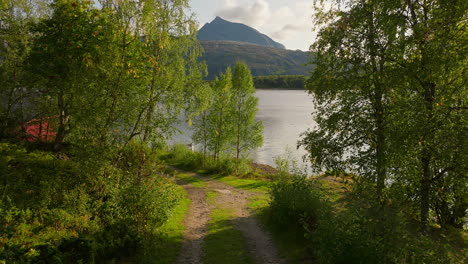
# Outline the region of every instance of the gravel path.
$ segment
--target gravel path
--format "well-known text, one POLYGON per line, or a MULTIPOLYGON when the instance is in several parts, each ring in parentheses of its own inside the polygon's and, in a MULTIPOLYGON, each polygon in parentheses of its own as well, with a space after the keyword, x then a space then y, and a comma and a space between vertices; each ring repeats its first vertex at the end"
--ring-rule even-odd
POLYGON ((216 191, 218 194, 216 198, 216 206, 223 209, 229 209, 233 211, 235 216, 232 220, 233 225, 242 232, 247 242, 248 251, 257 264, 275 263, 282 264, 287 262, 278 256, 277 250, 271 238, 270 234, 264 231, 258 221, 248 207, 248 198, 257 194, 244 190, 238 189, 220 182, 202 176, 194 173, 188 173, 178 170, 189 175, 197 178, 206 182, 206 187, 202 188, 196 188, 190 185, 184 185, 192 202, 191 203, 188 214, 185 220, 186 229, 182 248, 177 263, 182 264, 195 264, 202 263, 203 245, 203 239, 207 234, 207 227, 209 219, 209 214, 213 207, 206 202, 206 197, 205 193, 209 191, 216 191))

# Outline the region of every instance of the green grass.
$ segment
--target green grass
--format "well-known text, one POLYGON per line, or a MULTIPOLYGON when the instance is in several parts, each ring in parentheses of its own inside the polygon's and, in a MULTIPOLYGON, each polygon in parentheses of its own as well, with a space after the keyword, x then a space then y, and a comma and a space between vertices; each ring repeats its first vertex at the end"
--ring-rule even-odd
POLYGON ((275 212, 270 212, 267 207, 266 209, 259 212, 259 217, 263 226, 271 233, 276 244, 279 252, 280 256, 286 258, 290 264, 313 263, 312 258, 310 254, 311 249, 307 246, 311 244, 305 237, 302 228, 291 226, 278 225, 274 223, 269 215, 275 212))
POLYGON ((213 190, 210 190, 206 192, 206 199, 208 203, 213 205, 215 204, 215 200, 218 194, 218 193, 213 190))
POLYGON ((202 188, 206 186, 206 184, 204 181, 197 178, 191 175, 184 173, 178 173, 174 176, 179 179, 186 183, 193 185, 193 186, 198 188, 202 188))
POLYGON ((275 225, 270 219, 269 214, 273 213, 269 211, 269 204, 270 200, 269 189, 272 183, 270 181, 254 179, 248 179, 238 178, 234 176, 220 176, 216 175, 210 177, 236 188, 257 192, 257 194, 249 198, 249 208, 255 211, 263 226, 271 233, 276 244, 277 244, 280 255, 288 260, 288 263, 302 263, 310 261, 311 257, 309 253, 310 249, 305 246, 310 242, 304 237, 304 233, 302 229, 297 227, 287 227, 275 225))
POLYGON ((265 192, 263 192, 249 198, 249 202, 248 207, 253 210, 257 211, 261 211, 265 209, 269 206, 270 198, 269 194, 265 192))
MULTIPOLYGON (((257 193, 249 198, 249 208, 254 210, 267 230, 272 233, 273 237, 278 247, 280 255, 288 259, 288 263, 304 263, 304 260, 310 260, 309 250, 305 245, 310 244, 304 236, 304 232, 299 228, 287 228, 278 226, 269 220, 269 214, 272 213, 268 211, 270 199, 269 193, 272 182, 266 179, 256 178, 244 178, 232 175, 210 174, 209 171, 202 169, 196 169, 196 172, 205 176, 236 188, 243 189, 257 193)), ((233 217, 231 212, 218 208, 211 212, 211 219, 207 237, 205 239, 205 263, 252 263, 252 259, 247 254, 245 241, 240 231, 236 230, 232 225, 230 220, 233 217)), ((213 191, 207 191, 206 196, 209 203, 215 205, 217 193, 213 191)), ((324 191, 328 191, 328 189, 335 189, 332 183, 324 182, 323 187, 324 191)), ((177 167, 184 169, 177 164, 171 164, 177 167)), ((190 179, 181 179, 185 181, 190 181, 190 179)))
POLYGON ((233 214, 231 211, 223 209, 217 208, 211 212, 211 219, 209 223, 208 234, 204 241, 204 263, 209 264, 245 264, 254 263, 247 251, 247 244, 242 234, 239 230, 235 229, 231 221, 233 214))
POLYGON ((235 176, 210 175, 206 175, 209 177, 226 184, 236 188, 243 189, 251 191, 264 192, 268 192, 271 185, 271 182, 265 180, 251 179, 240 178, 235 176))
POLYGON ((144 251, 138 258, 138 263, 154 263, 157 258, 157 263, 166 264, 175 263, 177 257, 182 244, 185 228, 183 221, 188 210, 191 201, 187 196, 183 188, 179 188, 185 193, 185 197, 181 200, 179 204, 175 209, 173 213, 165 224, 155 230, 154 238, 149 240, 150 245, 146 246, 144 251))

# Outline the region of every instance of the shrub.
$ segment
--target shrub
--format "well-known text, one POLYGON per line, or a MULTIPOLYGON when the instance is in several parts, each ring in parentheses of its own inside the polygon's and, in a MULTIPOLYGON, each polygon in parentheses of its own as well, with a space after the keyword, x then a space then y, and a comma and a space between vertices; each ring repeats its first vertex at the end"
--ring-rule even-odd
POLYGON ((322 200, 319 191, 310 180, 302 176, 292 175, 288 176, 282 175, 284 176, 277 177, 272 186, 271 191, 271 212, 272 210, 274 220, 279 223, 302 225, 306 224, 312 227, 316 222, 322 210, 327 207, 326 202, 322 200))
POLYGON ((169 163, 186 170, 202 170, 208 173, 231 174, 246 174, 251 172, 251 168, 247 159, 237 159, 226 156, 222 156, 218 159, 214 159, 199 152, 194 152, 189 149, 184 145, 176 145, 171 148, 169 153, 162 158, 169 162, 169 163))
POLYGON ((329 211, 321 217, 315 229, 307 231, 307 237, 312 241, 315 256, 321 264, 349 264, 358 263, 363 264, 367 263, 371 264, 376 263, 388 264, 413 263, 451 263, 443 249, 428 237, 411 232, 409 224, 398 209, 387 206, 383 207, 354 199, 352 203, 348 203, 347 209, 336 212, 329 211))
MULTIPOLYGON (((88 152, 72 149, 71 155, 65 159, 58 159, 54 154, 40 151, 28 151, 14 144, 0 143, 0 171, 2 175, 0 205, 0 262, 15 263, 85 263, 102 262, 134 254, 145 245, 145 240, 157 238, 158 234, 155 229, 165 223, 181 198, 183 191, 172 183, 158 175, 158 165, 155 159, 154 151, 138 143, 134 142, 122 151, 118 160, 95 149, 87 149, 88 152)), ((120 153, 114 149, 110 153, 120 153)))

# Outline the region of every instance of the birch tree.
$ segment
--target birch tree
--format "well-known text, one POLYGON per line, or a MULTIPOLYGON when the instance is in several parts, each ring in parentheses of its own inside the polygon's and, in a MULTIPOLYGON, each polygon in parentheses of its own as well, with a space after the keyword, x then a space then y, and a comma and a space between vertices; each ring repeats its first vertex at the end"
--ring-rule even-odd
POLYGON ((232 144, 234 148, 236 159, 239 159, 250 151, 259 147, 263 144, 263 126, 262 122, 255 119, 258 108, 258 99, 254 96, 255 90, 251 73, 247 65, 243 63, 237 63, 234 70, 232 82, 232 117, 233 133, 232 144))

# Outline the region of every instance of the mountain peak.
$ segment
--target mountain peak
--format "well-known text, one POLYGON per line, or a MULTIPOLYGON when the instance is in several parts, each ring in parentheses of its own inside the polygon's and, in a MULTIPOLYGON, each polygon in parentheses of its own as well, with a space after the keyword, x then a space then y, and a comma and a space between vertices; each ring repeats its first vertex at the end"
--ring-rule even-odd
POLYGON ((285 49, 285 47, 281 44, 276 42, 266 35, 261 33, 255 29, 243 24, 231 22, 224 19, 219 16, 215 16, 217 17, 210 23, 206 23, 199 31, 197 37, 200 40, 224 40, 231 41, 244 42, 268 47, 272 47, 276 48, 285 49))

